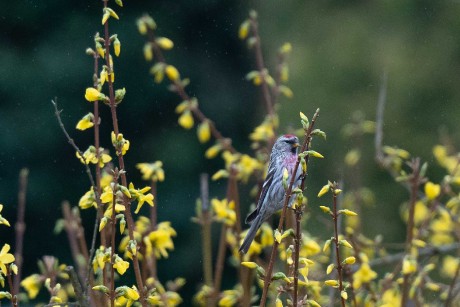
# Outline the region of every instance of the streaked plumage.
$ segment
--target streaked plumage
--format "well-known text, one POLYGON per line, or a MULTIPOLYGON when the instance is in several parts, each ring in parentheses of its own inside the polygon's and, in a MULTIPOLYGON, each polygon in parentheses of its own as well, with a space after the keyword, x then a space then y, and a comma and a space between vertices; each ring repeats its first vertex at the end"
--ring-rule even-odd
MULTIPOLYGON (((299 145, 299 141, 297 137, 291 134, 287 134, 278 138, 272 149, 267 175, 265 179, 256 209, 246 217, 246 223, 251 225, 249 230, 239 250, 239 251, 246 254, 258 230, 264 221, 277 211, 283 208, 285 197, 285 190, 282 184, 283 173, 283 169, 287 168, 289 175, 288 182, 290 182, 292 172, 297 160, 297 148, 299 145)), ((294 188, 300 185, 302 172, 300 166, 297 170, 293 187, 294 188)), ((295 197, 291 197, 289 205, 290 207, 295 197)))

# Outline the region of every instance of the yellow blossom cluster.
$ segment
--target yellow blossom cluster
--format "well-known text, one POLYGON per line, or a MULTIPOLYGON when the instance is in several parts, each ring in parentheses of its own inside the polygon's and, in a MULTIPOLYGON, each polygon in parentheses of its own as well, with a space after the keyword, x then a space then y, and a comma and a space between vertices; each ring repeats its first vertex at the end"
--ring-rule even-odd
POLYGON ((79 152, 76 152, 76 155, 79 160, 84 164, 99 164, 100 168, 104 167, 104 165, 112 160, 111 156, 106 153, 104 148, 100 147, 99 146, 99 151, 97 151, 95 146, 91 145, 90 145, 86 151, 81 156, 79 152))
POLYGON ((140 171, 142 174, 142 179, 145 180, 150 180, 154 182, 160 182, 164 181, 165 177, 164 171, 162 167, 163 167, 163 163, 161 161, 157 161, 153 163, 140 163, 136 164, 136 166, 140 171))
POLYGON ((213 208, 214 218, 218 221, 223 222, 231 227, 236 221, 235 203, 232 201, 228 202, 228 200, 226 199, 219 200, 215 198, 211 200, 212 210, 213 208))
POLYGON ((146 299, 148 303, 152 306, 167 306, 174 307, 180 305, 182 302, 182 298, 177 292, 185 283, 185 279, 181 278, 176 278, 175 280, 168 282, 166 287, 161 284, 157 279, 151 277, 146 280, 146 285, 150 290, 148 295, 146 299))
MULTIPOLYGON (((149 219, 143 216, 139 216, 135 224, 134 235, 135 239, 139 242, 143 242, 143 247, 138 254, 141 258, 154 256, 157 258, 166 258, 169 256, 168 251, 174 250, 174 244, 172 240, 177 234, 174 229, 168 221, 158 223, 155 228, 156 229, 151 230, 151 224, 149 219)), ((129 249, 130 238, 127 234, 121 241, 119 246, 119 250, 125 252, 126 257, 130 257, 131 253, 129 249)))

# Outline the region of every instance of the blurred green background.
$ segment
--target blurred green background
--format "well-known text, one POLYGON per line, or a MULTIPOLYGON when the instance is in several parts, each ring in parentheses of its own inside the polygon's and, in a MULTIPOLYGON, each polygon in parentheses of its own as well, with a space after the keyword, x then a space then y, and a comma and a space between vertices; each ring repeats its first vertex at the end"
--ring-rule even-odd
MULTIPOLYGON (((252 7, 258 11, 264 55, 269 68, 274 68, 277 48, 287 40, 293 44, 289 85, 295 93, 291 101, 282 98, 280 134, 288 127, 299 127, 298 114, 300 110, 310 116, 318 106, 322 109, 318 126, 328 134, 327 142, 317 140, 314 147, 327 158, 313 161, 309 170, 307 195, 314 215, 319 202, 314 195, 326 181, 350 177, 343 165, 343 156, 354 144, 341 135, 341 128, 350 121, 354 110, 362 110, 368 119, 374 120, 380 81, 384 69, 388 74, 388 95, 384 126, 385 144, 402 147, 432 163, 431 147, 439 140, 441 130, 457 142, 460 92, 460 3, 456 1, 289 1, 126 1, 124 9, 118 9, 120 21, 110 23, 112 33, 117 33, 122 45, 121 57, 115 59, 116 87, 126 87, 127 95, 118 110, 121 130, 133 145, 126 157, 128 178, 140 185, 140 175, 134 166, 137 162, 164 161, 167 182, 160 184, 158 199, 159 221, 170 220, 177 231, 176 248, 168 260, 161 260, 159 271, 162 282, 182 275, 188 282, 183 293, 187 302, 201 281, 199 227, 190 222, 199 192, 199 173, 206 172, 212 174, 223 166, 220 159, 209 161, 203 157, 206 146, 198 143, 194 132, 179 128, 174 110, 180 99, 166 90, 166 83, 155 85, 142 53, 144 38, 137 33, 135 20, 147 11, 158 23, 158 34, 173 39, 176 48, 166 54, 168 61, 178 67, 182 76, 191 78, 189 93, 199 99, 201 110, 216 122, 223 134, 232 138, 237 149, 250 154, 248 135, 263 119, 264 111, 259 90, 245 80, 245 74, 255 67, 253 55, 237 37, 238 28, 252 7)), ((30 176, 26 217, 27 227, 25 243, 25 276, 36 270, 36 261, 43 255, 52 254, 69 263, 70 254, 64 234, 53 236, 54 222, 61 216, 60 205, 64 199, 75 205, 89 186, 84 170, 57 125, 50 100, 56 97, 63 112, 62 119, 80 147, 85 149, 91 142, 91 131, 78 132, 73 129, 78 120, 93 108, 83 98, 85 88, 92 84, 92 59, 83 52, 92 45, 94 33, 101 30, 101 1, 29 1, 4 1, 0 21, 0 202, 6 205, 3 214, 12 224, 15 220, 17 196, 17 175, 22 167, 30 168, 30 176)), ((372 136, 363 139, 363 163, 361 178, 376 194, 376 205, 365 210, 364 231, 372 237, 381 232, 387 242, 401 241, 405 230, 399 214, 399 206, 407 197, 403 188, 393 183, 390 176, 375 166, 372 136)), ((110 149, 110 119, 108 109, 102 111, 102 145, 110 149)), ((13 243, 13 228, 2 227, 0 244, 13 243)), ((225 183, 211 183, 211 196, 224 198, 225 183)), ((89 237, 94 213, 86 210, 82 214, 89 237)), ((243 188, 241 196, 244 215, 252 200, 243 188)), ((331 236, 321 227, 315 227, 314 235, 324 238, 331 236)), ((442 173, 431 167, 428 174, 438 182, 442 173)), ((224 287, 233 287, 233 279, 224 280, 224 287)), ((321 223, 313 216, 312 223, 321 223)))

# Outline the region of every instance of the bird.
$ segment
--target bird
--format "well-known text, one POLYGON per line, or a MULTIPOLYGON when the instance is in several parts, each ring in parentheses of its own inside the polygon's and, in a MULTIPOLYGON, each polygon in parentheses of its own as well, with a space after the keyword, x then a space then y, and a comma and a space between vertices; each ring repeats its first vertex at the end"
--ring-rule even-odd
MULTIPOLYGON (((264 221, 277 211, 283 208, 285 197, 285 189, 283 185, 283 171, 285 167, 289 175, 287 182, 290 182, 293 171, 298 158, 297 152, 299 145, 299 140, 294 134, 286 134, 279 137, 274 144, 271 152, 267 175, 264 181, 256 209, 248 215, 244 223, 251 225, 239 249, 240 253, 246 254, 258 230, 264 221)), ((293 186, 293 190, 300 185, 302 178, 302 169, 298 166, 293 186)), ((292 204, 295 197, 290 197, 289 208, 292 204)))

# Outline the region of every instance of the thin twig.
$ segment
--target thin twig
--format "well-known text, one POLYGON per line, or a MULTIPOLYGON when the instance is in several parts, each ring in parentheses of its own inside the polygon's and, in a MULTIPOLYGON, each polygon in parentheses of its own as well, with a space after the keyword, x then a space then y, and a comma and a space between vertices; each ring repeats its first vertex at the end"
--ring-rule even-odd
POLYGON ((17 272, 16 277, 14 281, 14 293, 19 293, 19 289, 21 278, 22 273, 23 255, 23 240, 26 227, 25 220, 24 222, 25 217, 26 197, 27 191, 28 177, 29 171, 27 168, 23 168, 20 172, 19 177, 18 203, 17 214, 17 220, 15 226, 15 263, 17 267, 17 272))
MULTIPOLYGON (((410 197, 409 210, 409 214, 407 227, 406 234, 406 254, 409 254, 412 246, 414 228, 415 224, 414 225, 415 206, 417 199, 417 194, 420 183, 421 185, 420 170, 420 158, 415 158, 410 164, 412 171, 410 182, 411 190, 410 197)), ((405 274, 403 280, 401 300, 401 306, 405 307, 408 299, 409 289, 409 274, 405 274)))
POLYGON ((250 17, 250 22, 253 35, 255 39, 253 49, 254 50, 257 69, 261 75, 261 86, 264 102, 265 102, 266 110, 269 115, 273 115, 274 113, 272 98, 270 94, 269 86, 266 80, 266 74, 268 74, 268 71, 265 66, 263 56, 261 45, 261 40, 259 35, 258 28, 257 14, 251 12, 250 17))
MULTIPOLYGON (((67 235, 71 253, 74 263, 77 264, 79 277, 81 280, 85 280, 85 266, 80 264, 80 257, 82 256, 82 252, 79 247, 76 236, 77 228, 76 222, 71 212, 70 204, 65 200, 62 205, 62 209, 64 218, 64 228, 67 235)), ((88 258, 85 258, 85 261, 88 261, 88 258)))
POLYGON ((116 196, 118 188, 117 185, 118 181, 119 173, 116 168, 114 172, 113 187, 112 205, 111 220, 111 225, 110 232, 111 244, 110 263, 109 261, 110 267, 110 303, 111 307, 115 307, 115 271, 114 267, 115 255, 115 247, 116 225, 116 218, 115 214, 116 200, 116 196))
MULTIPOLYGON (((229 228, 225 222, 222 223, 220 238, 217 257, 215 266, 214 275, 214 301, 212 305, 214 306, 217 301, 217 298, 220 291, 221 284, 224 266, 225 256, 227 244, 226 239, 226 233, 228 228, 229 228)), ((236 179, 232 176, 228 177, 226 196, 228 204, 233 200, 232 186, 232 180, 236 179)))
POLYGON ((8 285, 10 289, 11 293, 11 300, 10 298, 13 307, 17 307, 18 305, 17 296, 17 292, 14 291, 14 287, 12 277, 12 272, 9 267, 8 265, 6 275, 7 275, 8 285))
MULTIPOLYGON (((53 104, 55 111, 55 115, 58 121, 60 127, 67 139, 69 143, 76 151, 81 157, 83 157, 83 153, 79 148, 74 141, 70 136, 67 131, 62 121, 61 116, 62 110, 59 110, 58 107, 57 102, 57 98, 53 99, 55 100, 51 100, 52 105, 53 104)), ((85 169, 91 184, 92 185, 94 189, 96 186, 91 171, 88 165, 85 162, 85 169)))
POLYGON ((376 154, 375 158, 378 164, 382 166, 384 165, 384 156, 382 148, 383 136, 383 126, 384 112, 387 94, 387 74, 385 70, 382 75, 382 78, 380 87, 377 107, 376 120, 375 143, 375 154, 376 154))
MULTIPOLYGON (((83 157, 83 153, 76 144, 67 131, 62 121, 61 116, 62 110, 58 110, 57 99, 57 98, 51 101, 54 107, 56 117, 58 121, 60 127, 67 139, 69 143, 80 156, 83 157)), ((99 203, 99 194, 94 180, 90 169, 88 164, 85 163, 84 166, 89 179, 91 185, 95 194, 96 201, 99 203)), ((92 259, 95 251, 95 246, 97 230, 98 223, 99 219, 97 217, 94 227, 93 236, 90 253, 89 259, 92 259)), ((90 261, 88 261, 86 282, 85 293, 90 287, 90 280, 91 280, 90 276, 91 268, 90 261)))
MULTIPOLYGON (((119 129, 116 109, 115 96, 112 79, 113 70, 110 61, 110 45, 109 22, 108 19, 104 25, 104 36, 105 58, 107 67, 109 95, 109 102, 112 119, 113 130, 115 135, 119 135, 119 129)), ((132 255, 133 266, 137 285, 140 297, 139 300, 142 306, 147 307, 146 303, 143 283, 139 264, 139 260, 136 251, 132 255)), ((125 200, 124 204, 126 208, 124 212, 128 227, 128 232, 130 240, 134 242, 135 241, 134 234, 134 222, 131 211, 131 203, 125 200)), ((125 170, 125 165, 123 156, 119 149, 117 149, 118 162, 121 173, 121 177, 122 185, 126 187, 128 186, 125 170)), ((108 0, 103 0, 104 8, 107 8, 107 4, 108 0)))
POLYGON ((71 266, 67 266, 65 270, 69 275, 75 294, 76 297, 80 306, 83 307, 89 307, 88 298, 87 298, 82 290, 82 288, 74 268, 71 266))
MULTIPOLYGON (((260 307, 265 307, 268 294, 268 289, 271 283, 272 273, 279 243, 275 239, 273 245, 269 263, 266 272, 264 280, 264 284, 262 297, 260 303, 260 307)), ((283 226, 288 204, 291 197, 292 190, 294 183, 295 179, 295 175, 299 166, 300 162, 300 157, 299 157, 293 169, 290 182, 287 190, 285 194, 285 198, 283 208, 278 226, 278 231, 282 233, 283 226)), ((311 135, 316 121, 319 115, 319 109, 317 109, 307 130, 305 134, 305 140, 302 146, 300 151, 303 152, 309 149, 312 136, 311 135)), ((309 156, 307 155, 305 158, 307 164, 308 162, 309 156)), ((303 182, 305 179, 305 175, 302 180, 303 182)))
MULTIPOLYGON (((103 214, 104 205, 102 203, 99 196, 102 194, 101 181, 101 166, 97 162, 95 166, 96 184, 94 192, 97 206, 97 212, 94 224, 92 238, 89 253, 89 260, 87 264, 87 273, 85 281, 85 287, 84 292, 93 294, 90 296, 93 297, 94 293, 91 289, 92 287, 91 264, 91 259, 93 259, 96 248, 96 240, 98 232, 98 226, 103 214)), ((97 100, 93 102, 94 128, 94 143, 97 161, 101 160, 100 159, 100 124, 101 120, 99 116, 99 101, 97 100)), ((93 87, 97 89, 99 82, 98 78, 99 66, 99 53, 94 50, 93 57, 93 87)), ((107 246, 106 237, 106 231, 104 228, 100 233, 100 244, 105 247, 107 246)), ((105 270, 103 270, 103 284, 107 284, 105 270)), ((95 35, 99 38, 99 32, 95 35)), ((105 300, 106 296, 101 298, 105 300)))
POLYGON ((339 217, 337 205, 337 195, 334 191, 339 188, 336 182, 332 187, 333 201, 333 210, 332 210, 334 226, 334 235, 335 251, 336 265, 336 269, 338 274, 339 288, 340 294, 339 292, 342 307, 345 307, 345 301, 341 294, 344 288, 343 285, 343 274, 342 270, 343 268, 340 255, 339 243, 339 239, 338 222, 339 217))
POLYGON ((293 307, 297 307, 298 303, 298 275, 299 265, 300 249, 302 238, 301 228, 302 206, 299 206, 299 208, 296 208, 295 211, 296 220, 295 227, 295 238, 294 240, 295 246, 294 265, 294 280, 293 307))

